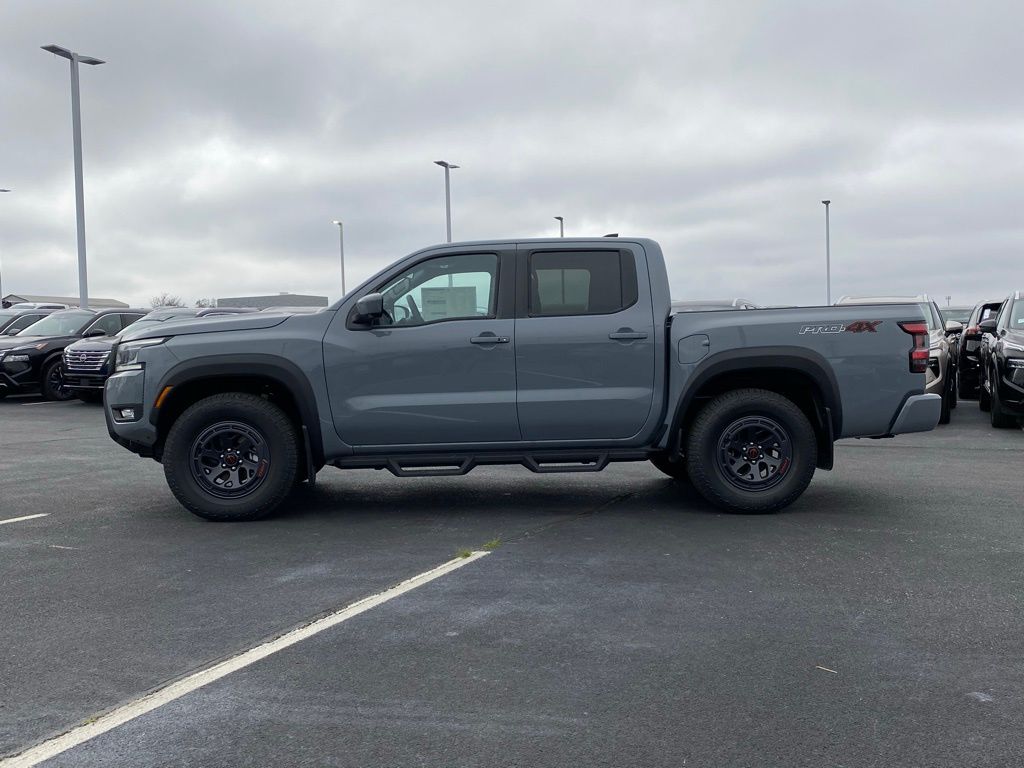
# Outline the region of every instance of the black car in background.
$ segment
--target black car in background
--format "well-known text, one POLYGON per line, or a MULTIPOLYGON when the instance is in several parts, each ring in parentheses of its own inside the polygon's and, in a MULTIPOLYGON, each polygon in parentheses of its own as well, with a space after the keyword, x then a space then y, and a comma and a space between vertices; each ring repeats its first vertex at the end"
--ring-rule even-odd
POLYGON ((980 355, 981 375, 979 402, 981 409, 990 413, 992 427, 1001 428, 1015 427, 1024 416, 1024 301, 1019 290, 1004 302, 996 318, 983 320, 979 325, 984 336, 980 355))
POLYGON ((959 340, 958 351, 958 395, 963 398, 973 398, 978 396, 980 381, 980 348, 982 339, 981 322, 995 318, 1003 304, 1003 298, 978 303, 971 312, 959 340))
MULTIPOLYGON (((72 395, 86 402, 101 402, 105 381, 113 371, 116 348, 121 334, 128 326, 114 334, 84 338, 66 346, 63 355, 63 384, 72 395)), ((209 308, 163 307, 153 310, 131 325, 132 330, 169 321, 180 321, 194 318, 255 312, 252 308, 209 308)))
POLYGON ((12 336, 16 334, 55 311, 54 309, 32 309, 12 307, 8 309, 0 309, 0 336, 12 336))
POLYGON ((146 314, 146 309, 71 309, 55 311, 13 336, 0 338, 0 398, 9 394, 41 392, 47 400, 67 400, 74 396, 64 385, 62 356, 65 348, 76 340, 89 336, 104 336, 117 333, 146 314))

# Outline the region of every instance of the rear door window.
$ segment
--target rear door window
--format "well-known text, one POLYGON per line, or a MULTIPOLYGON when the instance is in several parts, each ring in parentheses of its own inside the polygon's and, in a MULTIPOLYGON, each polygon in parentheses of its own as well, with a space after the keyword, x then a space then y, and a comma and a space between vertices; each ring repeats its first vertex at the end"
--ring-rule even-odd
POLYGON ((632 254, 617 251, 565 251, 535 252, 530 256, 529 277, 530 284, 529 312, 530 316, 558 316, 612 314, 636 303, 638 292, 635 263, 632 254))

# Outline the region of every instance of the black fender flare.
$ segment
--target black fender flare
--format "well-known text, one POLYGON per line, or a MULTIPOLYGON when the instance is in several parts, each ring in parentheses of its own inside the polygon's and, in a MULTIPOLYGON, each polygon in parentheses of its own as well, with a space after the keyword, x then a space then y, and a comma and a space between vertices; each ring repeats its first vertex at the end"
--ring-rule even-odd
MULTIPOLYGON (((182 361, 167 371, 158 384, 155 393, 163 392, 165 387, 179 387, 185 384, 205 380, 214 380, 227 377, 236 378, 256 377, 270 380, 284 388, 291 394, 299 414, 302 428, 308 432, 311 465, 317 467, 323 466, 324 462, 322 435, 316 404, 317 400, 308 378, 298 366, 289 360, 275 355, 252 353, 218 355, 215 359, 201 358, 182 361)), ((159 409, 153 408, 150 412, 149 420, 155 427, 158 423, 159 409)))
POLYGON ((813 426, 819 435, 824 455, 819 456, 819 466, 828 469, 832 467, 832 444, 842 428, 842 402, 837 381, 830 365, 822 355, 809 349, 790 347, 757 347, 724 351, 710 356, 699 363, 677 404, 671 425, 669 448, 677 449, 683 419, 701 388, 714 378, 723 374, 764 370, 797 372, 810 378, 816 385, 822 399, 820 414, 821 423, 813 426))

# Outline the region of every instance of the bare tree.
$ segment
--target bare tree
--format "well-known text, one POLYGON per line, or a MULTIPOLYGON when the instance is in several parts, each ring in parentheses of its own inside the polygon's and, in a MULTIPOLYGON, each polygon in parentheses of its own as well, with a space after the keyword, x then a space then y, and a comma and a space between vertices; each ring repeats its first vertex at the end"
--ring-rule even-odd
POLYGON ((195 307, 200 308, 216 308, 216 299, 212 298, 198 298, 195 303, 195 307))
POLYGON ((186 305, 179 296, 170 294, 164 292, 157 296, 152 297, 150 303, 152 307, 185 307, 186 305))

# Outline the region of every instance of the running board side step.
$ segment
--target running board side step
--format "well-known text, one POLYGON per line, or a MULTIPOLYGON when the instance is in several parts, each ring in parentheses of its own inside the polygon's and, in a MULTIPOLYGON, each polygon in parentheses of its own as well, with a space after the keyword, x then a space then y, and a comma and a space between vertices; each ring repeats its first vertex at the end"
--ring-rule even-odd
POLYGON ((332 462, 334 466, 345 469, 386 469, 397 477, 426 477, 466 475, 479 465, 520 465, 537 474, 603 471, 612 461, 645 461, 652 453, 645 450, 616 450, 592 452, 565 451, 520 453, 466 454, 413 454, 401 456, 365 456, 343 457, 332 462))

